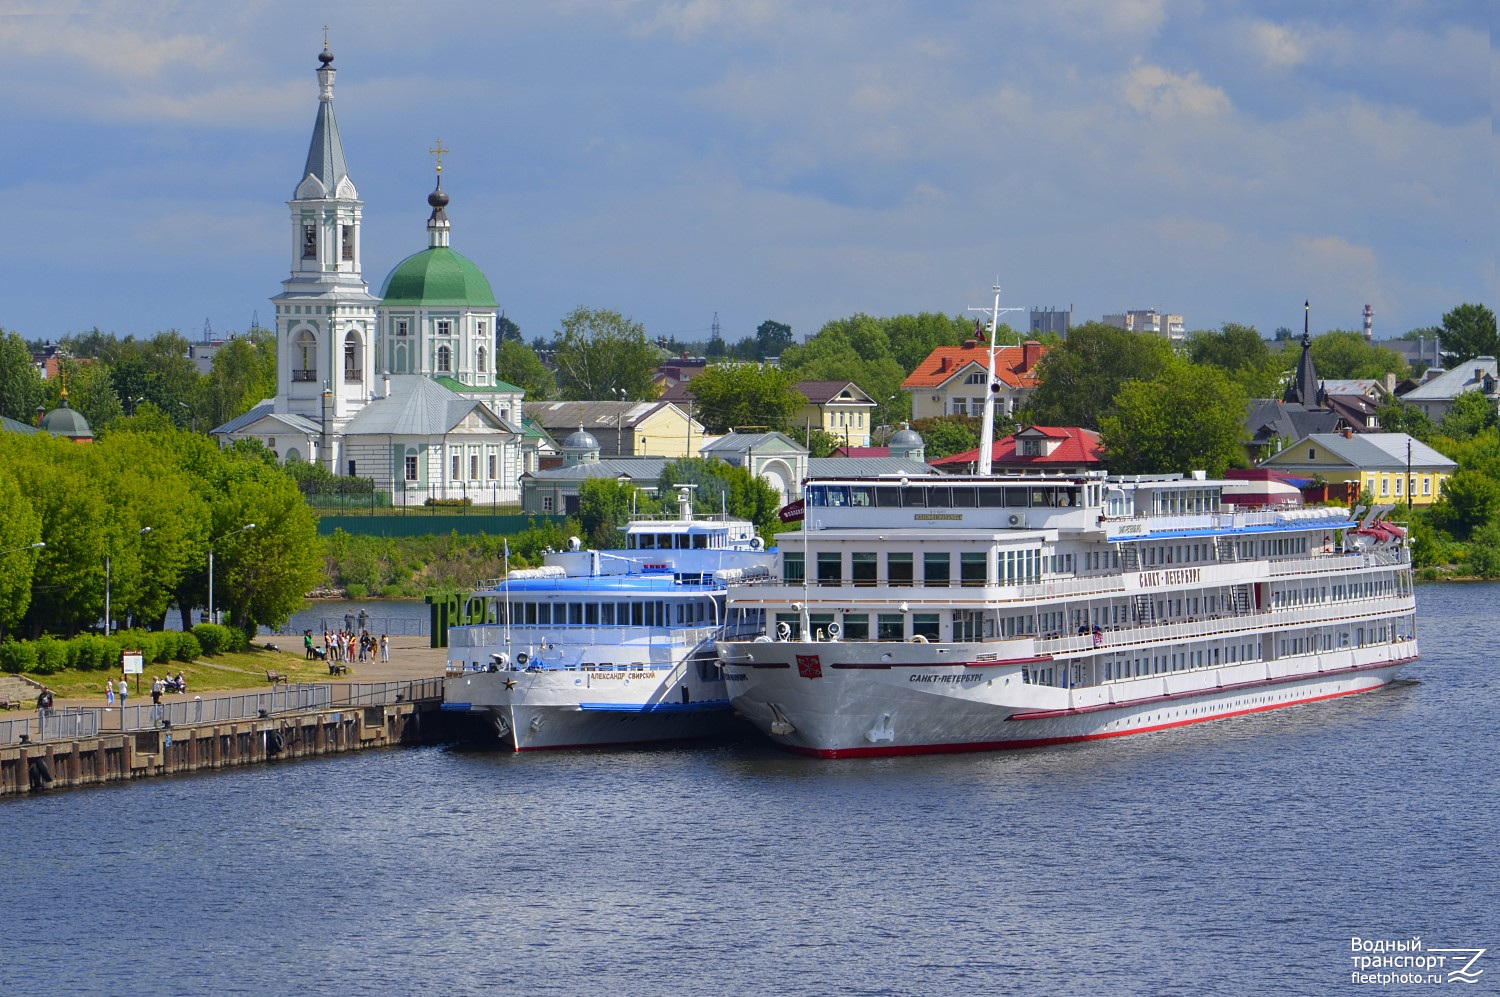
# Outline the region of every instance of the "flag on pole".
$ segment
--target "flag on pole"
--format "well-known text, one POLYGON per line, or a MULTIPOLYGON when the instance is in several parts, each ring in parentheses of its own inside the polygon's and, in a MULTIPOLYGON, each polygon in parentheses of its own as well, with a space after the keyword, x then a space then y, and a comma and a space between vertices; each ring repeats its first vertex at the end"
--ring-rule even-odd
POLYGON ((976 319, 974 329, 974 338, 981 344, 987 344, 987 336, 981 320, 976 319))

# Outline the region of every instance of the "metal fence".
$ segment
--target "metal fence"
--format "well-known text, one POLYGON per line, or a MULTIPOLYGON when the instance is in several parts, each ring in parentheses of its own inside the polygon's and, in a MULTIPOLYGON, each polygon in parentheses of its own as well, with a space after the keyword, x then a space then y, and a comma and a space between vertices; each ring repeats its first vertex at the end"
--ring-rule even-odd
POLYGON ((221 696, 125 707, 116 711, 97 708, 66 708, 44 716, 0 721, 0 744, 22 743, 22 737, 31 742, 96 736, 101 732, 132 732, 208 723, 267 718, 288 713, 332 708, 377 706, 442 698, 442 677, 429 677, 420 679, 365 683, 295 684, 260 693, 221 696))

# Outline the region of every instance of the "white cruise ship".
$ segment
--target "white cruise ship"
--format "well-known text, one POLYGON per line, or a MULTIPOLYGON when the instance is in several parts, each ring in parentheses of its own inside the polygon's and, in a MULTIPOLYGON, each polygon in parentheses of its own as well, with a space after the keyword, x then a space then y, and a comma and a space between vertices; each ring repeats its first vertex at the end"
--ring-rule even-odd
POLYGON ((693 738, 723 732, 733 718, 714 648, 717 639, 763 635, 765 624, 751 613, 738 614, 734 627, 725 627, 725 595, 729 582, 766 576, 774 555, 764 550, 752 523, 723 515, 694 517, 686 488, 681 490, 677 518, 638 518, 627 525, 625 548, 608 551, 582 550, 575 539, 571 550, 547 555, 544 568, 515 570, 478 588, 465 602, 462 618, 475 621, 448 629, 449 658, 443 709, 485 714, 501 739, 516 750, 612 745, 693 738))
POLYGON ((1195 475, 1117 479, 1088 474, 1068 477, 931 477, 891 480, 821 479, 806 483, 803 530, 781 536, 774 578, 731 589, 729 619, 766 619, 771 632, 755 640, 722 640, 719 650, 734 707, 781 746, 828 758, 1036 746, 1140 733, 1366 691, 1385 685, 1418 654, 1409 546, 1400 528, 1382 521, 1389 508, 1235 507, 1223 501, 1227 483, 1195 475))

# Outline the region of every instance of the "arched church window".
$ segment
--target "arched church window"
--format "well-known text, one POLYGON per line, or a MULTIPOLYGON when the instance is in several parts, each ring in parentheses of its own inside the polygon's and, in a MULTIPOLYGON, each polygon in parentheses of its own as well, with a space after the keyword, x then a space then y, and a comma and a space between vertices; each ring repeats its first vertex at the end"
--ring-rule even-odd
POLYGON ((344 261, 354 261, 355 227, 352 225, 341 225, 341 256, 344 261))
POLYGON ((297 382, 313 382, 317 381, 316 364, 316 338, 312 331, 304 328, 296 333, 293 340, 293 359, 292 381, 297 382))
POLYGON ((487 357, 485 348, 481 346, 477 349, 476 364, 476 370, 480 373, 485 373, 486 369, 487 357))
POLYGON ((395 347, 392 368, 395 373, 409 373, 408 356, 408 352, 407 348, 404 344, 400 344, 395 347))
POLYGON ((438 347, 436 358, 437 362, 437 370, 444 373, 451 372, 451 351, 449 347, 445 346, 438 347))
POLYGON ((362 382, 363 360, 363 350, 359 335, 356 331, 351 330, 346 335, 344 345, 344 381, 349 382, 362 382))

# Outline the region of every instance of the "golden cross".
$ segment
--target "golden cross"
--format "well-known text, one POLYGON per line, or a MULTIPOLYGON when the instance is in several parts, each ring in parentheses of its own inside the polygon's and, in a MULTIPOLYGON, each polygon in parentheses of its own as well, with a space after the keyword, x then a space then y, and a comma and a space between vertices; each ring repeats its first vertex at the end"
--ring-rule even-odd
POLYGON ((436 158, 436 170, 440 175, 442 168, 442 156, 452 150, 443 147, 440 138, 436 140, 435 148, 429 149, 429 153, 436 158))
POLYGON ((327 51, 328 49, 328 26, 326 23, 323 27, 324 41, 324 50, 327 51))

